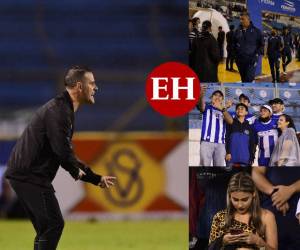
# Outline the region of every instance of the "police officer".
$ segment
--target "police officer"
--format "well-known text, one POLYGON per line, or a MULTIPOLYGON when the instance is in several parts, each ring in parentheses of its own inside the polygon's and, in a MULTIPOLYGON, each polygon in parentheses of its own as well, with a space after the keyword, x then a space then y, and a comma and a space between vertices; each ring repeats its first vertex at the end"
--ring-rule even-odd
POLYGON ((292 36, 288 30, 288 28, 286 27, 284 27, 283 30, 282 38, 283 42, 282 59, 283 74, 286 75, 286 68, 288 64, 292 61, 292 50, 294 49, 293 45, 293 41, 292 36))
POLYGON ((242 82, 254 82, 255 73, 259 55, 263 53, 263 38, 260 30, 254 26, 250 20, 249 14, 247 12, 243 12, 240 17, 241 24, 235 32, 234 37, 234 48, 236 56, 236 62, 241 78, 242 82))
POLYGON ((267 54, 271 72, 272 76, 272 81, 273 83, 278 82, 280 82, 280 71, 279 73, 280 67, 280 50, 282 49, 282 45, 280 37, 279 36, 278 37, 275 29, 272 29, 271 34, 267 41, 267 54))

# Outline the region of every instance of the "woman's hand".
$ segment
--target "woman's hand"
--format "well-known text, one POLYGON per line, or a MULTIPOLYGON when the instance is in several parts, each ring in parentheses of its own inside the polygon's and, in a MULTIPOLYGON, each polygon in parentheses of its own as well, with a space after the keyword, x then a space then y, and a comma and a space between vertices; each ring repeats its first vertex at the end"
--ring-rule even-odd
POLYGON ((240 234, 239 236, 240 241, 247 243, 245 244, 249 244, 253 245, 251 244, 258 246, 263 246, 263 241, 261 237, 259 235, 251 233, 242 233, 244 234, 240 234))
POLYGON ((240 235, 242 234, 235 235, 228 233, 224 235, 223 238, 223 244, 225 245, 234 244, 240 242, 241 242, 240 235))

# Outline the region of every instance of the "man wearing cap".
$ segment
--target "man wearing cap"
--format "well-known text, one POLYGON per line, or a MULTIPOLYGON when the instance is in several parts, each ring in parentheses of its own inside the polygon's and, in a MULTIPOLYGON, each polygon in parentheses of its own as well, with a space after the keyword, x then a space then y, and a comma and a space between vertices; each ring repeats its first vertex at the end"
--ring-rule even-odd
POLYGON ((241 78, 241 82, 254 82, 256 68, 259 56, 263 54, 263 50, 264 44, 262 35, 260 30, 253 25, 251 21, 248 13, 245 12, 241 14, 240 19, 241 24, 235 32, 234 37, 234 49, 236 57, 236 62, 241 78))
POLYGON ((241 166, 251 166, 254 160, 255 156, 255 135, 253 130, 249 122, 245 119, 248 112, 248 107, 242 103, 238 103, 236 106, 236 115, 233 120, 231 124, 227 124, 226 131, 226 139, 225 137, 226 145, 226 157, 227 165, 232 166, 236 165, 241 166))
POLYGON ((260 109, 260 118, 256 119, 253 125, 253 128, 256 135, 256 145, 257 143, 259 148, 258 157, 258 162, 259 166, 268 166, 269 164, 270 158, 278 138, 277 124, 276 124, 275 120, 271 120, 272 112, 272 108, 268 105, 262 105, 260 109))
POLYGON ((272 111, 273 113, 271 119, 275 121, 277 125, 277 123, 279 118, 283 113, 284 109, 284 104, 283 100, 279 98, 275 98, 275 99, 269 101, 269 105, 272 107, 272 111))
POLYGON ((206 90, 206 86, 203 86, 201 94, 198 105, 201 112, 203 113, 200 148, 200 166, 211 166, 213 162, 213 166, 225 166, 225 137, 226 129, 225 122, 232 123, 232 118, 225 107, 222 104, 224 97, 223 93, 219 90, 213 91, 211 98, 211 104, 205 104, 204 97, 206 90))
MULTIPOLYGON (((239 97, 239 102, 244 104, 246 105, 248 109, 247 114, 245 118, 249 123, 249 124, 253 124, 256 118, 256 116, 249 112, 249 109, 251 106, 249 97, 242 93, 239 97)), ((230 115, 234 118, 236 116, 236 112, 234 111, 229 111, 230 115)), ((231 107, 232 106, 232 102, 230 99, 227 103, 227 108, 231 107)))

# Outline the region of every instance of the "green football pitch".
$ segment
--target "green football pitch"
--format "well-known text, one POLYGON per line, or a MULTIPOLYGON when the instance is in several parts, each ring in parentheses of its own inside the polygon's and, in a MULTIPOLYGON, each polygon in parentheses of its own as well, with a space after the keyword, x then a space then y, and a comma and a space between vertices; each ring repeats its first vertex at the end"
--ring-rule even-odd
MULTIPOLYGON (((88 222, 66 221, 64 231, 57 250, 177 250, 188 249, 188 224, 186 220, 144 220, 142 221, 108 221, 88 222)), ((33 250, 33 245, 34 231, 29 221, 14 221, 0 220, 0 250, 33 250)))

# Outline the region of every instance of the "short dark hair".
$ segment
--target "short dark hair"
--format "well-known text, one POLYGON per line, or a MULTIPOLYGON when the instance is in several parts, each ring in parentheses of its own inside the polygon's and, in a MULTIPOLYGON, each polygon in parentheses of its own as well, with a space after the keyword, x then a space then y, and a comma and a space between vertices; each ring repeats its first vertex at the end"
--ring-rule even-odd
POLYGON ((67 72, 64 79, 64 83, 66 87, 74 87, 77 82, 82 81, 85 75, 85 73, 90 72, 92 72, 88 67, 84 66, 72 66, 67 72))
POLYGON ((241 106, 245 108, 248 113, 248 108, 245 104, 241 103, 238 103, 236 106, 236 110, 241 106))
POLYGON ((219 26, 218 29, 222 29, 222 26, 219 26))
POLYGON ((203 31, 207 31, 208 29, 212 27, 212 23, 208 20, 205 20, 202 24, 202 29, 203 31))
POLYGON ((201 18, 195 17, 191 19, 192 25, 195 26, 196 25, 198 20, 200 21, 200 19, 201 18))
POLYGON ((221 98, 224 98, 224 95, 222 91, 220 90, 216 90, 212 93, 211 97, 216 94, 218 93, 219 94, 223 97, 221 98))
POLYGON ((242 99, 246 99, 250 104, 250 100, 249 97, 242 93, 241 95, 240 93, 239 100, 240 101, 242 99))
POLYGON ((275 98, 273 99, 268 102, 269 104, 270 105, 275 104, 279 104, 284 105, 284 103, 282 99, 278 98, 275 98))
POLYGON ((229 29, 230 27, 230 30, 234 30, 235 26, 236 25, 230 25, 229 29))

